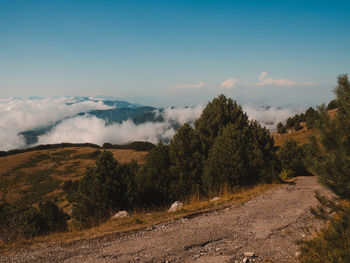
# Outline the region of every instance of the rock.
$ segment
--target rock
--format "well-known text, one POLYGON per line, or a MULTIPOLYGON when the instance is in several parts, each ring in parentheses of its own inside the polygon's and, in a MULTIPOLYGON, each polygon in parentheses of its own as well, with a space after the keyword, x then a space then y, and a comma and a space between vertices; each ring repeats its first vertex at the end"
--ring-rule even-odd
POLYGON ((295 251, 295 257, 298 258, 301 256, 301 252, 297 251, 296 253, 295 251))
POLYGON ((211 199, 210 202, 215 202, 220 200, 222 198, 218 197, 215 197, 211 199))
POLYGON ((128 212, 124 210, 125 211, 120 211, 113 216, 113 219, 118 219, 131 217, 130 216, 128 212))
POLYGON ((253 252, 244 252, 244 256, 247 257, 254 257, 255 255, 255 253, 253 252))
POLYGON ((177 201, 173 203, 168 212, 175 212, 181 210, 183 206, 183 203, 182 203, 178 201, 177 201))
POLYGON ((249 259, 245 257, 245 259, 244 257, 242 262, 245 263, 249 263, 249 259))

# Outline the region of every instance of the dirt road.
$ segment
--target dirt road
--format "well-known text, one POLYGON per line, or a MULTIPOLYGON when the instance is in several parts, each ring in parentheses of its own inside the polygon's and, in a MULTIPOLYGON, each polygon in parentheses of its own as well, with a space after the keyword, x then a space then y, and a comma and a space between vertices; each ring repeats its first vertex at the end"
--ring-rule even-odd
POLYGON ((115 235, 84 241, 79 241, 69 244, 53 245, 37 250, 26 250, 18 252, 10 257, 0 258, 0 262, 138 262, 195 262, 199 263, 212 262, 242 262, 245 252, 253 252, 257 256, 253 258, 256 262, 296 262, 295 253, 298 249, 294 241, 310 237, 310 230, 320 227, 322 223, 315 219, 309 212, 309 208, 317 204, 314 194, 315 189, 324 194, 330 193, 318 184, 315 177, 300 177, 292 184, 283 184, 261 195, 238 207, 230 207, 223 210, 205 214, 189 219, 184 218, 123 236, 115 235))

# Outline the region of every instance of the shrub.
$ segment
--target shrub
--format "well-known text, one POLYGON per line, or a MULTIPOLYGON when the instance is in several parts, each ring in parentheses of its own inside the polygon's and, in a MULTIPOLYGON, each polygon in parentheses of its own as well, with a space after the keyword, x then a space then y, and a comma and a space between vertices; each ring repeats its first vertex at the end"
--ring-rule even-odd
POLYGON ((104 150, 97 158, 95 167, 88 167, 84 176, 80 181, 78 189, 74 195, 74 204, 72 214, 77 223, 82 227, 89 227, 99 223, 107 219, 114 211, 127 208, 133 203, 133 195, 135 191, 134 178, 137 168, 137 164, 135 163, 122 165, 115 160, 112 153, 104 150))
POLYGON ((27 207, 19 208, 6 204, 0 205, 0 237, 3 242, 7 242, 14 241, 22 237, 28 239, 36 236, 45 235, 54 232, 62 232, 67 231, 67 221, 70 217, 52 201, 48 201, 39 204, 39 209, 32 207, 27 207))
POLYGON ((328 225, 328 226, 320 231, 317 236, 310 240, 301 242, 299 243, 302 245, 301 249, 302 255, 300 261, 302 263, 321 263, 346 262, 350 262, 350 208, 345 208, 344 211, 338 211, 338 216, 333 218, 328 225))
POLYGON ((279 134, 283 134, 286 133, 286 128, 280 121, 277 126, 277 131, 279 134))
MULTIPOLYGON (((350 199, 350 139, 349 135, 350 127, 350 84, 347 75, 342 75, 338 77, 338 84, 335 90, 336 98, 338 109, 336 117, 332 120, 328 114, 325 105, 319 106, 319 113, 320 119, 318 123, 318 129, 320 133, 320 140, 321 148, 314 138, 313 145, 315 151, 314 168, 318 176, 319 181, 331 190, 341 198, 347 200, 347 204, 350 199)), ((333 201, 323 197, 318 196, 321 205, 317 210, 313 210, 318 216, 326 220, 331 218, 329 225, 320 232, 312 240, 301 242, 301 263, 307 263, 350 262, 350 209, 348 205, 340 205, 333 201), (326 212, 329 209, 338 213, 333 218, 328 216, 326 212)))
POLYGON ((254 122, 247 127, 242 129, 236 124, 228 124, 216 139, 213 146, 210 150, 208 159, 206 160, 203 177, 204 188, 207 193, 211 191, 218 192, 221 187, 226 184, 232 187, 240 185, 250 185, 262 182, 270 182, 277 178, 280 168, 273 144, 273 140, 270 137, 269 133, 266 129, 259 127, 261 126, 254 122))
POLYGON ((207 158, 209 150, 213 144, 215 139, 219 134, 221 129, 230 123, 236 124, 239 129, 243 129, 243 128, 248 126, 248 116, 243 112, 242 107, 235 102, 231 99, 227 99, 224 95, 220 95, 218 98, 214 98, 211 102, 210 101, 204 109, 199 119, 196 120, 195 124, 195 128, 199 135, 202 145, 202 151, 207 158))
POLYGON ((304 155, 302 148, 298 146, 296 142, 293 140, 287 140, 282 146, 279 151, 278 155, 281 161, 282 167, 283 170, 288 171, 290 172, 290 176, 293 177, 302 175, 305 173, 305 169, 303 161, 304 155))
POLYGON ((201 143, 197 132, 188 124, 184 124, 176 133, 170 142, 169 147, 169 156, 171 160, 170 172, 172 177, 170 188, 171 192, 170 194, 173 199, 177 199, 186 197, 199 190, 201 185, 202 165, 201 143))
POLYGON ((169 146, 166 145, 160 142, 151 150, 147 156, 146 162, 140 169, 136 177, 137 195, 137 204, 147 206, 145 207, 156 205, 163 205, 167 203, 171 200, 170 185, 171 185, 170 168, 171 163, 170 160, 169 150, 169 146))
POLYGON ((338 108, 338 104, 337 100, 333 99, 335 100, 332 100, 328 103, 327 108, 327 110, 330 110, 338 108))

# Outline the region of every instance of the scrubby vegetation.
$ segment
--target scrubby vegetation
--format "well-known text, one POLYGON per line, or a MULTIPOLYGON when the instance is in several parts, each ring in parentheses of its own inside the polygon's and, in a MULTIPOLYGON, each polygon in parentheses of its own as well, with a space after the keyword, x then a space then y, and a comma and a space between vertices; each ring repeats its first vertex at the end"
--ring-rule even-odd
MULTIPOLYGON (((33 147, 22 149, 17 149, 6 151, 0 151, 0 157, 2 157, 21 153, 30 152, 41 150, 46 150, 50 149, 80 147, 86 147, 100 149, 128 149, 140 151, 147 151, 153 148, 154 146, 153 144, 148 142, 136 141, 137 142, 132 142, 127 144, 121 145, 115 145, 108 143, 104 143, 102 147, 98 145, 90 143, 64 143, 54 144, 40 145, 33 147)), ((73 150, 68 150, 71 151, 73 150)))
POLYGON ((73 197, 74 202, 74 206, 72 214, 81 227, 85 227, 97 224, 109 217, 112 211, 123 209, 130 207, 134 204, 135 187, 134 178, 138 167, 135 162, 128 164, 119 164, 114 158, 111 152, 105 151, 98 156, 96 163, 96 167, 89 167, 86 172, 85 176, 80 180, 78 188, 73 197))
POLYGON ((162 206, 179 199, 184 200, 195 193, 204 196, 210 196, 217 193, 224 187, 232 188, 277 180, 281 167, 273 142, 267 129, 263 128, 255 121, 249 121, 247 116, 236 102, 221 95, 209 103, 193 127, 187 124, 180 127, 175 135, 168 145, 160 143, 149 152, 145 164, 139 167, 134 163, 120 165, 109 152, 103 152, 98 156, 95 167, 88 168, 84 177, 80 180, 78 188, 72 199, 74 204, 73 215, 76 222, 82 227, 88 227, 99 223, 109 218, 112 212, 122 209, 130 209, 162 206))
POLYGON ((283 179, 290 177, 300 176, 305 174, 306 170, 304 163, 304 152, 302 147, 298 146, 296 142, 293 140, 287 140, 278 151, 278 155, 280 159, 283 171, 284 177, 283 175, 283 179))
MULTIPOLYGON (((104 149, 123 149, 150 150, 144 163, 119 163, 111 153, 96 145, 94 151, 81 153, 71 149, 64 149, 50 154, 42 153, 14 168, 8 172, 8 177, 24 178, 21 169, 35 169, 40 162, 54 161, 55 167, 37 172, 35 177, 27 178, 32 188, 25 188, 31 202, 11 204, 0 202, 0 226, 2 230, 2 241, 6 242, 21 238, 27 238, 59 231, 67 231, 68 215, 59 208, 55 202, 47 199, 41 203, 31 204, 61 185, 66 200, 73 206, 72 217, 76 228, 86 228, 96 225, 106 220, 118 210, 151 209, 160 209, 176 200, 186 200, 195 195, 205 198, 209 198, 225 190, 275 181, 304 174, 309 167, 319 174, 321 181, 343 198, 349 199, 350 175, 349 158, 350 140, 347 133, 350 129, 350 91, 347 91, 349 84, 343 75, 338 81, 337 98, 328 108, 338 107, 337 119, 331 119, 327 113, 325 105, 317 111, 312 108, 287 120, 285 125, 278 123, 278 132, 284 133, 289 129, 299 130, 301 122, 306 122, 308 128, 319 128, 321 135, 319 144, 314 137, 314 144, 308 144, 301 147, 295 141, 287 140, 278 150, 268 130, 262 127, 255 121, 250 121, 238 104, 222 95, 210 101, 194 125, 183 124, 167 145, 161 142, 156 145, 142 142, 135 142, 126 146, 103 144, 104 149), (62 163, 73 157, 80 160, 70 164, 59 171, 59 175, 72 174, 77 163, 89 160, 96 160, 95 166, 88 166, 84 174, 72 180, 59 181, 50 177, 62 163), (30 194, 33 189, 40 195, 30 194)), ((307 261, 310 257, 308 253, 327 243, 315 241, 304 242, 302 262, 328 262, 326 261, 307 261)), ((337 228, 343 227, 342 235, 347 234, 343 220, 349 220, 347 209, 336 205, 339 216, 332 221, 337 228)), ((332 233, 339 230, 330 229, 327 233, 332 233)), ((16 152, 0 153, 5 156, 16 152)), ((325 231, 318 239, 326 237, 325 231)), ((54 146, 41 146, 46 149, 54 146)), ((3 183, 3 191, 7 186, 3 183)), ((9 181, 2 179, 5 184, 9 181)), ((63 147, 73 146, 68 144, 63 147)))
POLYGON ((62 232, 67 231, 68 228, 67 221, 70 217, 52 201, 46 201, 39 204, 38 208, 31 206, 18 207, 7 203, 0 204, 0 240, 3 242, 8 242, 23 238, 31 238, 36 236, 45 235, 54 232, 62 232))
POLYGON ((320 206, 312 212, 321 218, 331 220, 328 226, 320 232, 316 237, 309 241, 302 242, 302 253, 301 262, 305 263, 350 262, 350 211, 349 207, 350 195, 350 100, 350 84, 347 75, 342 75, 338 77, 338 84, 335 89, 337 110, 337 114, 334 119, 328 115, 326 105, 321 106, 319 109, 320 120, 318 124, 318 129, 320 133, 320 140, 313 139, 314 156, 313 169, 318 175, 320 182, 333 191, 339 198, 335 200, 330 200, 324 197, 317 196, 320 202, 320 206), (336 212, 336 216, 331 215, 336 212))
POLYGON ((291 129, 297 131, 301 129, 303 127, 299 124, 303 122, 306 123, 307 128, 310 129, 315 128, 318 120, 320 119, 320 116, 318 111, 311 107, 310 107, 303 113, 297 114, 292 117, 290 117, 287 119, 285 124, 281 123, 281 122, 277 124, 277 132, 281 134, 288 132, 286 131, 291 129))

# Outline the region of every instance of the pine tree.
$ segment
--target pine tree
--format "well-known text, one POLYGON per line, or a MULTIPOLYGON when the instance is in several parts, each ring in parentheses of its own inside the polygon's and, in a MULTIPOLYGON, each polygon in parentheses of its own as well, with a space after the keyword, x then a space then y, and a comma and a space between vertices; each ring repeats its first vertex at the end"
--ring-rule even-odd
POLYGON ((200 118, 196 120, 195 124, 195 128, 198 133, 200 140, 202 144, 202 150, 205 158, 208 156, 209 150, 213 144, 215 139, 219 134, 220 130, 224 128, 227 124, 231 123, 236 124, 239 129, 243 129, 243 128, 248 126, 248 116, 243 112, 242 107, 235 102, 231 99, 227 99, 224 95, 220 95, 218 98, 214 98, 204 109, 200 118))
POLYGON ((316 164, 316 170, 320 181, 338 195, 343 198, 350 199, 350 118, 350 84, 347 75, 342 75, 338 77, 338 84, 334 91, 335 93, 338 106, 336 117, 332 119, 329 115, 324 105, 319 108, 321 119, 319 123, 320 138, 321 145, 323 147, 319 153, 319 158, 316 164))
POLYGON ((176 133, 170 142, 169 147, 169 152, 171 160, 171 164, 170 171, 172 179, 171 184, 171 191, 173 192, 172 196, 179 198, 187 196, 199 190, 201 183, 202 166, 201 159, 202 161, 201 144, 197 132, 188 124, 184 124, 176 133))
POLYGON ((170 171, 170 165, 171 165, 169 153, 169 146, 164 144, 160 142, 148 153, 147 157, 146 162, 139 170, 136 177, 137 197, 139 206, 144 206, 163 205, 168 203, 171 199, 170 186, 171 182, 170 171))
POLYGON ((283 170, 288 171, 292 177, 303 175, 305 171, 304 164, 303 165, 304 154, 302 148, 298 146, 296 142, 293 140, 287 140, 282 146, 279 151, 278 154, 279 158, 280 158, 283 170))
POLYGON ((112 153, 108 151, 103 151, 97 158, 95 167, 88 167, 84 176, 80 181, 78 189, 74 197, 75 201, 72 214, 76 221, 78 221, 82 227, 87 227, 101 222, 105 220, 115 211, 128 208, 133 200, 131 193, 133 193, 135 188, 134 183, 134 174, 136 173, 137 167, 132 167, 136 165, 124 165, 118 163, 114 158, 112 153))
MULTIPOLYGON (((318 175, 319 181, 335 193, 342 199, 350 200, 350 85, 347 74, 338 76, 338 83, 334 91, 336 95, 337 106, 338 108, 335 118, 330 117, 324 104, 319 109, 320 118, 317 124, 320 132, 320 147, 315 138, 313 140, 313 144, 316 158, 315 163, 315 170, 318 175)), ((316 196, 320 203, 319 207, 311 211, 319 217, 330 220, 328 226, 322 230, 317 236, 310 240, 300 242, 302 245, 301 249, 302 253, 300 261, 303 263, 350 262, 350 209, 348 203, 339 202, 339 198, 330 199, 320 196, 318 193, 316 196), (336 212, 337 216, 329 216, 326 214, 336 212)))

